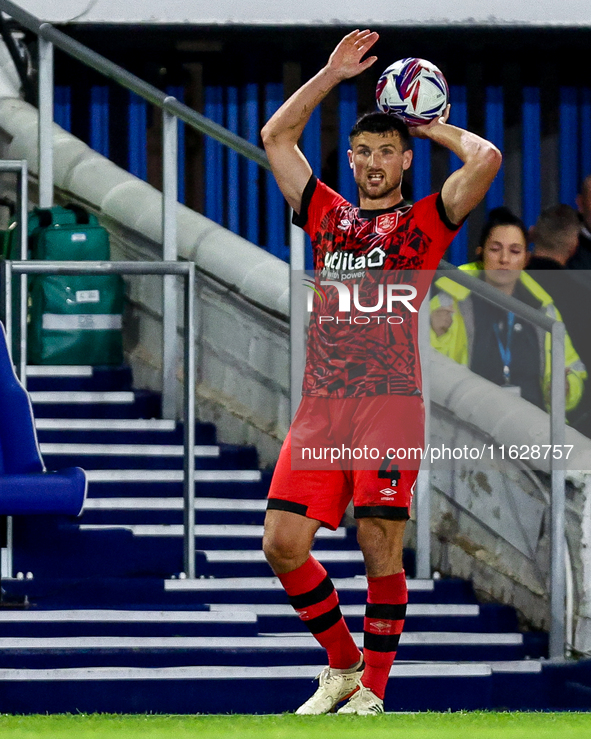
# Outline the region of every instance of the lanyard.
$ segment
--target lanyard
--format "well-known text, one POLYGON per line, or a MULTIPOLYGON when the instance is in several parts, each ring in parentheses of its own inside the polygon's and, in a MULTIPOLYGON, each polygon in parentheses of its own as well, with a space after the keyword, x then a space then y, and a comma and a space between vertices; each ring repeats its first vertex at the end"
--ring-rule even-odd
POLYGON ((509 311, 507 319, 507 341, 505 346, 501 340, 500 335, 499 323, 494 323, 494 329, 498 344, 500 354, 503 365, 503 373, 506 385, 510 383, 510 367, 512 359, 511 352, 511 346, 512 336, 515 319, 515 314, 509 311))

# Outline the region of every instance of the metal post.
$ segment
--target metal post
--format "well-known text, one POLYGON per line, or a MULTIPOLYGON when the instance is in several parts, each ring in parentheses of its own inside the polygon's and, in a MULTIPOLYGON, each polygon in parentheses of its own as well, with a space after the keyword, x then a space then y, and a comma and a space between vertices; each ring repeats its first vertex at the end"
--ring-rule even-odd
POLYGON ((39 154, 38 170, 39 176, 39 206, 43 208, 50 208, 53 204, 53 81, 54 77, 53 62, 53 44, 40 36, 38 40, 39 72, 38 86, 39 94, 39 104, 38 146, 39 154))
MULTIPOLYGON (((11 262, 7 260, 4 266, 5 288, 5 313, 7 345, 9 354, 12 358, 12 275, 11 262)), ((8 516, 6 522, 6 547, 3 551, 4 555, 0 564, 0 577, 12 577, 13 573, 12 567, 13 559, 12 555, 13 541, 13 524, 12 517, 8 516)))
POLYGON ((301 400, 301 391, 305 365, 305 323, 306 319, 305 306, 299 296, 301 296, 301 286, 295 282, 303 276, 305 265, 305 236, 303 230, 291 223, 290 232, 290 406, 292 420, 301 400))
POLYGON ((4 262, 4 285, 5 307, 5 327, 7 342, 7 347, 10 355, 12 355, 12 325, 13 319, 12 315, 13 311, 12 286, 12 278, 13 274, 12 269, 12 263, 9 259, 4 262))
POLYGON ((565 434, 565 391, 566 387, 565 366, 565 328, 563 323, 557 321, 553 324, 551 334, 551 394, 550 439, 553 453, 551 457, 550 558, 550 620, 549 655, 551 659, 563 659, 565 655, 565 594, 566 590, 565 577, 565 556, 566 552, 565 529, 565 464, 563 460, 555 458, 555 449, 564 452, 565 434))
MULTIPOLYGON (((20 306, 19 311, 20 315, 19 358, 19 378, 25 389, 27 385, 27 353, 25 336, 28 328, 27 318, 28 310, 28 284, 27 275, 23 274, 20 277, 20 306)), ((20 172, 19 205, 19 217, 20 239, 20 259, 25 262, 28 257, 28 169, 26 161, 22 161, 20 172)))
POLYGON ((195 393, 195 368, 196 364, 195 351, 195 267, 191 263, 191 268, 185 278, 184 355, 184 502, 184 535, 183 558, 185 575, 189 578, 195 578, 196 574, 195 551, 195 393))
MULTIPOLYGON (((178 195, 178 121, 176 117, 163 109, 163 183, 162 216, 163 260, 168 261, 176 261, 178 257, 177 250, 177 222, 176 215, 178 195)), ((162 412, 163 418, 176 419, 176 358, 177 336, 177 290, 175 275, 165 275, 163 281, 163 343, 162 412)), ((168 101, 175 98, 167 98, 168 101)))
MULTIPOLYGON (((430 473, 428 460, 423 460, 417 481, 415 510, 416 520, 416 577, 428 580, 431 576, 430 503, 430 473)), ((430 368, 431 349, 430 340, 430 315, 429 294, 423 301, 419 311, 418 340, 422 371, 422 389, 425 411, 425 444, 429 442, 430 434, 430 368)))
MULTIPOLYGON (((20 259, 24 261, 27 259, 28 241, 28 168, 26 160, 0 160, 0 172, 12 172, 17 174, 18 209, 18 222, 20 245, 20 259)), ((22 338, 27 329, 27 280, 26 275, 20 275, 20 338, 18 352, 18 361, 17 374, 22 384, 26 389, 26 354, 23 349, 22 338)), ((11 355, 14 362, 12 339, 12 335, 9 344, 11 355)), ((13 333, 11 325, 9 330, 13 333)), ((11 311, 13 306, 11 301, 11 311)))

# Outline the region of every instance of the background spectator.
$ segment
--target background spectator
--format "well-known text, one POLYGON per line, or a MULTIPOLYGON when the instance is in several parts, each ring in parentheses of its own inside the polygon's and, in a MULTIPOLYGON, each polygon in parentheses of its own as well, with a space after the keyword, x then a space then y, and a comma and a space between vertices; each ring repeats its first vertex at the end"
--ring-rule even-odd
MULTIPOLYGON (((435 283, 440 292, 431 300, 431 341, 434 348, 489 380, 514 392, 540 407, 548 407, 550 380, 550 336, 512 313, 491 304, 448 278, 442 278, 435 283)), ((527 243, 527 232, 522 221, 505 207, 492 210, 483 229, 477 254, 481 260, 460 267, 493 285, 506 294, 512 296, 552 317, 560 317, 550 295, 524 270, 528 260, 527 243)), ((567 335, 565 357, 567 372, 567 411, 575 408, 581 399, 586 372, 567 335)))
POLYGON ((578 248, 567 264, 569 269, 576 269, 591 270, 591 175, 588 175, 583 181, 578 195, 576 201, 582 222, 582 228, 580 232, 578 248))
MULTIPOLYGON (((577 354, 587 368, 591 366, 591 339, 587 323, 587 312, 591 304, 591 281, 588 274, 564 268, 577 249, 581 227, 580 218, 576 211, 567 205, 557 205, 544 210, 530 231, 534 246, 533 253, 527 268, 536 282, 542 286, 551 296, 563 319, 577 354)), ((591 390, 586 387, 582 400, 569 418, 572 425, 586 435, 591 437, 591 390)))

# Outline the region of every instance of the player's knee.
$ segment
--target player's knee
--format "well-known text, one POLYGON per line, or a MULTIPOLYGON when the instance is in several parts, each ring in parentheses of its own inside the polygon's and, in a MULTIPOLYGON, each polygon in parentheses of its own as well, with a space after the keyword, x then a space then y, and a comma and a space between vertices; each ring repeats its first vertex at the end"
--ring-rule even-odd
POLYGON ((369 574, 377 576, 402 570, 402 537, 404 529, 404 522, 394 522, 378 518, 366 518, 358 520, 358 526, 357 537, 369 574))
POLYGON ((357 537, 359 545, 363 549, 363 547, 380 549, 387 543, 391 543, 391 533, 384 520, 379 518, 367 517, 369 518, 358 519, 357 537))
POLYGON ((280 572, 289 571, 298 566, 307 558, 308 552, 302 542, 296 537, 291 536, 275 531, 270 532, 266 531, 263 540, 263 551, 267 560, 273 569, 280 572))

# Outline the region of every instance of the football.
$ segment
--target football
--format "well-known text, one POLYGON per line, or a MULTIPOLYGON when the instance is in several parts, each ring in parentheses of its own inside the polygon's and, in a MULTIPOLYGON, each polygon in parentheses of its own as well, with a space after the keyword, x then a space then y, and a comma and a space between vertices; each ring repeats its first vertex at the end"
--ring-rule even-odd
POLYGON ((376 90, 376 100, 378 108, 383 112, 398 116, 410 127, 427 123, 443 114, 448 103, 449 95, 447 82, 440 69, 427 60, 416 58, 405 58, 394 63, 385 70, 379 79, 376 90))

